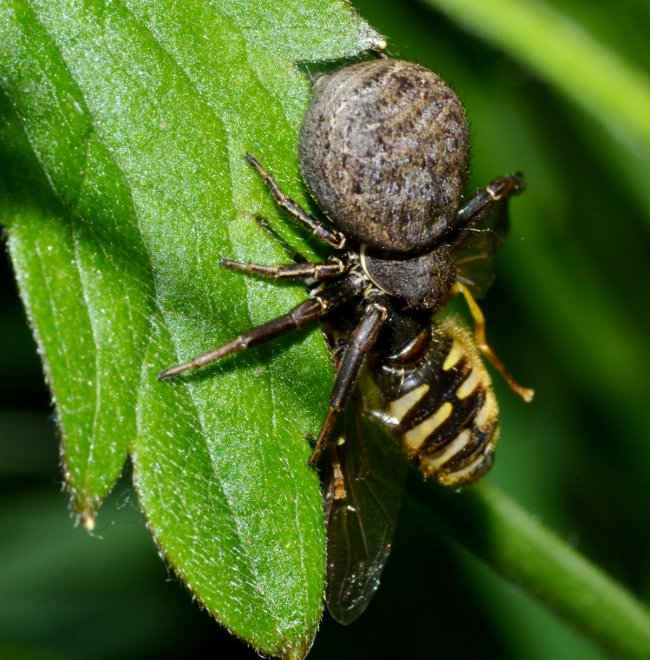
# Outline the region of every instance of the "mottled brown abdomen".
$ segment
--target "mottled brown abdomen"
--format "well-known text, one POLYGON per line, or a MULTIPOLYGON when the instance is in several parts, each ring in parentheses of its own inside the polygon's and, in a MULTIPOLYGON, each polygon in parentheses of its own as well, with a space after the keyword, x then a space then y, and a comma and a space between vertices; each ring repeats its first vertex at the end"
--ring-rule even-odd
POLYGON ((304 121, 300 141, 300 157, 304 180, 316 201, 338 228, 363 243, 386 250, 407 252, 426 249, 449 228, 457 213, 467 179, 468 133, 464 110, 456 95, 441 78, 431 71, 414 63, 389 59, 380 59, 350 66, 318 78, 313 85, 313 99, 304 121))

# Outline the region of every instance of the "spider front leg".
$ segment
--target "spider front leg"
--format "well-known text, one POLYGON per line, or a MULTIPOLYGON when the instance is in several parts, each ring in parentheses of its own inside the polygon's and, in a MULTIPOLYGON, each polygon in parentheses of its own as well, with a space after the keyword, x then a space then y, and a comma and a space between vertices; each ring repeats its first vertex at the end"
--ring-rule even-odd
POLYGON ((254 346, 303 327, 312 321, 317 319, 328 311, 328 305, 318 298, 311 298, 292 309, 289 313, 254 328, 240 335, 234 339, 212 350, 193 358, 189 361, 170 367, 159 374, 159 379, 165 379, 175 376, 216 361, 231 354, 254 346))
POLYGON ((170 367, 159 374, 159 379, 166 379, 219 360, 229 355, 246 349, 301 328, 323 316, 353 297, 359 294, 364 281, 360 276, 351 277, 332 283, 322 290, 315 296, 294 307, 290 312, 266 323, 251 329, 232 340, 186 362, 170 367))
POLYGON ((387 307, 379 301, 369 303, 360 322, 352 334, 351 339, 340 360, 333 388, 329 400, 328 411, 320 432, 316 440, 309 462, 310 466, 315 466, 332 433, 337 422, 353 390, 366 355, 376 341, 378 334, 388 315, 387 307))

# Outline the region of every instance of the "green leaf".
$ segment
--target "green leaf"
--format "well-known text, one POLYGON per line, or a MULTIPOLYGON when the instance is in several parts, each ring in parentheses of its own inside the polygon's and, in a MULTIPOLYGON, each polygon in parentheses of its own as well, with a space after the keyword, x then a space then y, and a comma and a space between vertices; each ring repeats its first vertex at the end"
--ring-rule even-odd
POLYGON ((309 451, 304 435, 318 429, 332 378, 329 360, 319 332, 301 333, 173 383, 160 383, 155 376, 163 368, 232 337, 242 329, 282 313, 305 296, 301 287, 274 286, 219 269, 220 256, 273 263, 286 257, 253 220, 257 213, 270 218, 293 241, 297 232, 285 226, 262 184, 243 159, 249 150, 276 174, 285 191, 305 203, 296 160, 297 131, 309 97, 309 82, 295 63, 345 57, 380 44, 380 38, 342 2, 233 2, 217 4, 131 1, 104 6, 94 2, 0 2, 0 6, 0 65, 3 178, 2 223, 9 228, 9 246, 20 288, 51 386, 63 442, 63 462, 75 512, 90 530, 96 512, 131 453, 139 498, 155 540, 190 590, 216 618, 263 653, 300 658, 309 647, 321 615, 324 572, 324 542, 321 495, 317 475, 305 465, 309 451))

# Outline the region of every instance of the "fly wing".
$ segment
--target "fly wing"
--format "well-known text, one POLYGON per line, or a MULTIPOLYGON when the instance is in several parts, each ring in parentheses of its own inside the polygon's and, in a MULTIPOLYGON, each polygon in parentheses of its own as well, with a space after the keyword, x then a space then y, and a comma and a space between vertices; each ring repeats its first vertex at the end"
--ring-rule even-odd
POLYGON ((505 240, 509 230, 508 198, 504 197, 501 201, 493 204, 477 214, 467 226, 462 230, 459 238, 454 247, 454 254, 459 280, 469 288, 475 298, 482 298, 495 279, 494 263, 494 256, 505 240))
POLYGON ((391 550, 393 536, 399 510, 408 463, 395 438, 365 415, 358 394, 345 413, 342 425, 342 444, 336 447, 345 485, 346 498, 335 499, 336 480, 330 462, 325 482, 325 500, 328 536, 328 558, 326 602, 332 617, 342 624, 349 624, 364 612, 379 585, 380 577, 391 550))

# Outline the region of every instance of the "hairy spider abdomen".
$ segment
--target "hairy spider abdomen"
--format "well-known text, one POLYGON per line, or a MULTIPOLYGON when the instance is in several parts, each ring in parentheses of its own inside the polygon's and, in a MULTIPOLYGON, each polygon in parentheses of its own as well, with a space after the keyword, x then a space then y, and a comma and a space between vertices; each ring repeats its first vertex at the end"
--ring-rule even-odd
POLYGON ((405 252, 421 251, 432 245, 449 227, 459 210, 467 178, 468 152, 468 129, 463 107, 455 94, 441 78, 431 71, 413 63, 388 58, 356 64, 319 78, 314 82, 312 102, 303 125, 300 142, 300 158, 304 178, 311 193, 334 224, 345 233, 361 242, 381 249, 405 252))

